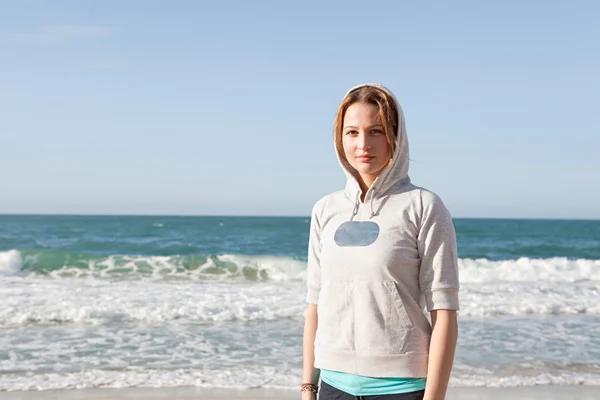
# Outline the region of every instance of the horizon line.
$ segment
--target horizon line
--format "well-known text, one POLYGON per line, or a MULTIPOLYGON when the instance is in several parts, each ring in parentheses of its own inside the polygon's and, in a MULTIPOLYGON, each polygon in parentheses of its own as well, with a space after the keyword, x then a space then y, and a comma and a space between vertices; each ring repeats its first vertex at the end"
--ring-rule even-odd
MULTIPOLYGON (((196 217, 232 218, 310 218, 310 215, 276 214, 265 215, 261 214, 154 214, 138 213, 134 214, 120 213, 0 213, 0 217, 5 216, 39 216, 72 217, 196 217)), ((528 220, 551 221, 600 221, 600 218, 588 217, 589 218, 579 217, 575 218, 561 217, 492 217, 472 216, 468 217, 460 216, 452 216, 452 220, 528 220)))

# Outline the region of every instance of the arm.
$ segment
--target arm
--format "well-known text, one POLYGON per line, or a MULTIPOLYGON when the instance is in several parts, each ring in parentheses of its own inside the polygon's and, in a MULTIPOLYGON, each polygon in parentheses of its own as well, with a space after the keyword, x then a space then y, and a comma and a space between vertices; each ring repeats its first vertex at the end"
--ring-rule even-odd
MULTIPOLYGON (((320 225, 317 216, 318 203, 313 208, 310 226, 310 230, 308 250, 307 275, 307 289, 306 300, 308 307, 305 318, 303 344, 303 378, 302 383, 311 383, 317 385, 320 375, 320 370, 314 367, 315 356, 314 355, 314 345, 318 324, 318 303, 321 284, 320 254, 321 250, 320 237, 320 225)), ((316 394, 311 392, 302 392, 302 400, 316 400, 316 394)))
MULTIPOLYGON (((320 374, 320 370, 314 367, 314 344, 318 322, 318 313, 316 304, 309 304, 305 318, 303 344, 303 376, 302 383, 309 383, 318 384, 320 374)), ((316 394, 309 392, 302 392, 302 400, 312 400, 316 399, 316 394)))
POLYGON ((418 242, 421 261, 419 276, 420 291, 424 295, 427 311, 431 312, 432 332, 430 343, 427 379, 424 400, 444 400, 454 359, 457 337, 457 311, 459 307, 459 300, 458 296, 459 286, 458 265, 456 235, 450 214, 440 198, 430 192, 422 192, 422 214, 418 242))
POLYGON ((429 352, 428 371, 426 387, 423 400, 444 400, 453 364, 458 333, 456 310, 431 310, 432 327, 433 326, 429 352))

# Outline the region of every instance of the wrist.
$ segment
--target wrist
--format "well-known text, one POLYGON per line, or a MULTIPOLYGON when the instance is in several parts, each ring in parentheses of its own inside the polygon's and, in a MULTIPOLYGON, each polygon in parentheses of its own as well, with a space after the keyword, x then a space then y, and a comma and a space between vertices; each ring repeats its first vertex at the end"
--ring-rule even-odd
POLYGON ((305 382, 307 383, 302 383, 301 388, 301 392, 309 392, 317 394, 319 389, 317 385, 310 382, 305 382))

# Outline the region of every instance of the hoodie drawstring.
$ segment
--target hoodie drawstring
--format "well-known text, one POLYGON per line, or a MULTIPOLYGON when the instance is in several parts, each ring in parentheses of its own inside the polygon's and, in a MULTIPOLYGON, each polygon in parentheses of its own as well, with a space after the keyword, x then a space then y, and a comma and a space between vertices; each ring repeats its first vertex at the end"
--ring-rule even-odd
MULTIPOLYGON (((354 217, 357 215, 360 203, 360 192, 358 192, 355 201, 355 203, 352 214, 349 220, 349 221, 353 221, 354 217)), ((375 216, 374 205, 374 200, 376 192, 377 191, 373 192, 370 201, 370 207, 371 213, 369 219, 371 219, 375 216)))
POLYGON ((375 195, 376 193, 374 192, 371 197, 370 207, 371 209, 371 214, 369 218, 370 219, 372 219, 375 215, 374 209, 373 206, 375 195))
POLYGON ((371 198, 371 205, 370 203, 371 213, 369 219, 371 219, 375 216, 374 205, 374 200, 378 191, 383 185, 388 177, 391 171, 387 171, 381 182, 373 192, 371 198))
POLYGON ((349 220, 350 221, 352 221, 355 216, 358 212, 359 205, 360 201, 360 192, 357 192, 354 208, 351 216, 349 220))
MULTIPOLYGON (((371 219, 375 216, 374 205, 374 200, 378 192, 385 182, 389 174, 389 171, 387 171, 382 180, 380 184, 375 188, 371 194, 370 203, 370 211, 371 211, 369 219, 371 219)), ((349 220, 352 221, 356 215, 357 215, 360 203, 360 191, 357 191, 354 208, 351 216, 349 220)))

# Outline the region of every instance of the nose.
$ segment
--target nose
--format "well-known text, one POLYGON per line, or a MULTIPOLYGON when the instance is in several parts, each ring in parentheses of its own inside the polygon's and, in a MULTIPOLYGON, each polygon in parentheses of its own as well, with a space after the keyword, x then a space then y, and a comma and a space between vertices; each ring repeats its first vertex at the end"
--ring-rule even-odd
POLYGON ((367 133, 361 130, 359 133, 358 138, 358 145, 359 149, 363 150, 364 149, 365 150, 370 148, 369 139, 369 135, 365 134, 367 133))

